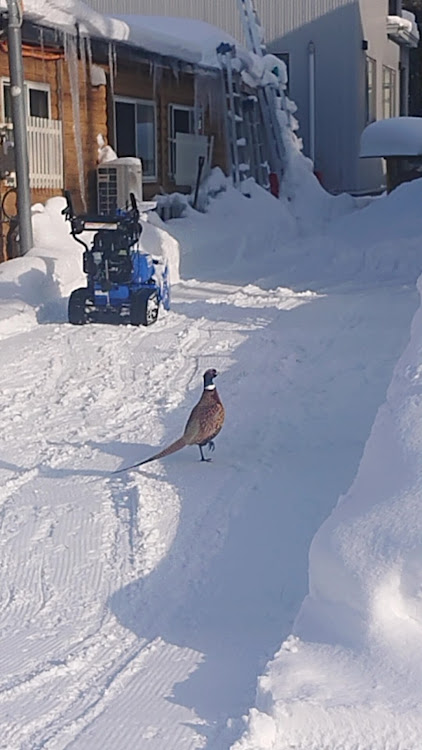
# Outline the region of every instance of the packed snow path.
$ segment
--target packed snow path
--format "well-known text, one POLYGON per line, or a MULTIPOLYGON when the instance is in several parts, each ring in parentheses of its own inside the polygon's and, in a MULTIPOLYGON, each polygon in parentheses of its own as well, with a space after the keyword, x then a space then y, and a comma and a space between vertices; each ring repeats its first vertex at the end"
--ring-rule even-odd
POLYGON ((1 610, 0 747, 8 750, 195 749, 226 750, 241 733, 240 717, 253 704, 257 678, 290 629, 307 588, 308 548, 313 535, 352 481, 378 406, 383 402, 393 367, 405 345, 417 298, 413 288, 303 294, 279 289, 268 294, 254 287, 237 288, 213 283, 185 282, 176 289, 173 310, 150 329, 105 326, 72 327, 58 319, 3 339, 0 364, 1 392, 0 480, 1 610), (139 460, 180 435, 190 410, 200 394, 202 373, 210 365, 220 370, 217 384, 228 415, 211 464, 200 464, 197 448, 189 448, 138 471, 112 476, 111 471, 139 460))

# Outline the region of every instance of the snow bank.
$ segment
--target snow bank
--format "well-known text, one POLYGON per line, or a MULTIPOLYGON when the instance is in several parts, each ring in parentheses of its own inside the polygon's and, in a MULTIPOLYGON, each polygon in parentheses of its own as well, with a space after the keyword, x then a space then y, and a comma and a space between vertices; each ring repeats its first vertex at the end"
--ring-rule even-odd
POLYGON ((308 237, 306 247, 309 248, 309 236, 327 226, 334 218, 355 213, 363 203, 347 195, 335 197, 328 194, 317 184, 315 179, 308 171, 304 158, 300 156, 296 171, 292 168, 286 190, 290 195, 284 195, 278 200, 250 179, 244 186, 245 196, 233 187, 229 178, 225 177, 219 168, 214 169, 209 178, 201 188, 200 201, 204 208, 203 214, 193 210, 182 195, 186 204, 183 218, 166 221, 165 227, 179 241, 181 248, 181 274, 184 279, 195 276, 200 268, 201 279, 216 279, 239 283, 247 283, 278 275, 279 280, 286 271, 286 261, 292 257, 299 263, 304 258, 299 241, 300 237, 308 237), (215 238, 210 250, 210 236, 215 238))
POLYGON ((58 197, 48 200, 45 205, 37 204, 32 207, 34 246, 24 257, 14 259, 0 265, 0 296, 2 303, 0 310, 0 334, 8 334, 31 326, 44 306, 67 296, 71 290, 83 283, 82 268, 82 247, 76 243, 69 233, 69 225, 66 225, 61 212, 65 205, 65 198, 58 197))
POLYGON ((248 184, 250 198, 245 197, 231 186, 220 170, 214 170, 208 183, 202 188, 208 197, 201 195, 201 201, 208 204, 205 213, 198 213, 187 204, 182 218, 167 221, 164 226, 179 241, 181 249, 181 274, 184 279, 197 275, 199 268, 202 280, 222 280, 238 283, 257 283, 266 288, 281 285, 315 289, 325 285, 376 282, 414 284, 422 270, 421 238, 422 234, 422 179, 401 185, 391 193, 375 199, 357 199, 345 194, 334 197, 313 185, 313 176, 309 182, 305 166, 301 160, 297 165, 296 178, 290 197, 277 200, 252 181, 248 184), (210 252, 209 236, 215 236, 215 241, 210 252))
POLYGON ((422 216, 420 209, 422 198, 422 180, 418 179, 400 186, 389 194, 373 199, 364 199, 355 201, 355 210, 350 210, 349 202, 339 195, 338 202, 322 200, 320 213, 315 223, 316 230, 313 242, 309 241, 310 221, 314 208, 311 201, 310 216, 306 211, 305 201, 294 201, 292 211, 297 210, 298 227, 304 234, 303 239, 298 239, 294 244, 283 241, 282 251, 284 283, 291 285, 301 284, 313 289, 322 285, 356 282, 360 284, 375 283, 392 283, 415 284, 422 270, 421 238, 422 232, 422 216), (355 212, 360 205, 358 220, 355 212))
MULTIPOLYGON (((422 631, 422 516, 420 508, 422 481, 420 458, 422 450, 422 312, 421 306, 413 319, 410 342, 395 369, 385 403, 379 410, 354 483, 315 536, 310 552, 309 591, 294 625, 294 634, 287 639, 259 681, 256 704, 245 721, 247 726, 244 737, 233 745, 233 750, 282 750, 293 747, 302 750, 381 750, 402 747, 411 750, 419 750, 422 736, 422 663, 419 657, 422 631)), ((381 201, 373 207, 380 221, 381 201)), ((417 285, 422 296, 422 276, 417 285)), ((404 193, 417 189, 411 184, 404 193)))

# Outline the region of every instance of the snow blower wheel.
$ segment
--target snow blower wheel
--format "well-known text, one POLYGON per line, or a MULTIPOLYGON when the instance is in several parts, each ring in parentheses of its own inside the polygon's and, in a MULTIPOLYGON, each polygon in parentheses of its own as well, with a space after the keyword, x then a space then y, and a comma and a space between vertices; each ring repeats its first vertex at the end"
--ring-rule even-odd
POLYGON ((83 288, 79 288, 72 292, 69 299, 68 310, 68 319, 71 324, 76 325, 84 325, 87 321, 87 314, 86 305, 88 297, 87 289, 83 288))
POLYGON ((130 310, 130 321, 132 325, 137 326, 141 325, 148 326, 156 322, 159 310, 159 300, 157 290, 143 289, 132 295, 130 310))

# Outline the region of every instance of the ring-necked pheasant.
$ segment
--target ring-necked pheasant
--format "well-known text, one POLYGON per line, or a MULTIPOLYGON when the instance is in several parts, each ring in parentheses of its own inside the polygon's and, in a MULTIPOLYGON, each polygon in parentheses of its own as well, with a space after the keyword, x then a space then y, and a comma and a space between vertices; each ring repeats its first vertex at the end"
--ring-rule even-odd
POLYGON ((149 458, 129 467, 119 470, 115 473, 137 467, 164 457, 190 445, 198 445, 201 456, 201 461, 210 461, 210 458, 205 458, 203 454, 203 447, 207 446, 211 451, 215 448, 213 440, 220 431, 224 423, 225 411, 213 380, 218 374, 214 368, 208 370, 203 374, 204 387, 202 395, 199 401, 193 409, 186 424, 183 436, 163 450, 149 458))

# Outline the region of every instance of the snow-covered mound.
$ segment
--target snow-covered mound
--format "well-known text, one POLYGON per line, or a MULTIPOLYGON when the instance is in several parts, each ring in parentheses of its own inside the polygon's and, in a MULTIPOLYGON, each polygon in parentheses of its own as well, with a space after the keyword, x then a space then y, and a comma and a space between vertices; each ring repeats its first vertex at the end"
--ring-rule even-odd
POLYGON ((413 321, 410 341, 395 370, 385 403, 379 410, 356 477, 350 489, 314 537, 310 552, 309 592, 296 619, 293 635, 286 640, 258 684, 257 701, 247 720, 248 728, 242 740, 234 744, 233 750, 277 750, 294 747, 303 750, 383 750, 394 747, 419 750, 422 734, 422 662, 420 658, 422 631, 422 520, 420 509, 422 490, 420 459, 422 451, 422 310, 421 306, 413 321))
POLYGON ((298 183, 294 198, 277 200, 251 181, 249 187, 250 200, 234 189, 217 168, 213 173, 211 185, 203 188, 213 196, 209 201, 206 212, 199 214, 187 205, 182 219, 172 219, 164 225, 181 244, 181 276, 187 279, 200 273, 200 278, 242 283, 259 282, 262 287, 271 288, 280 284, 316 288, 327 285, 356 282, 361 284, 383 282, 415 283, 421 271, 422 214, 419 209, 422 202, 422 179, 404 184, 389 194, 375 199, 355 199, 347 194, 334 197, 309 182, 306 174, 297 174, 298 183), (209 237, 216 237, 210 250, 209 237))

